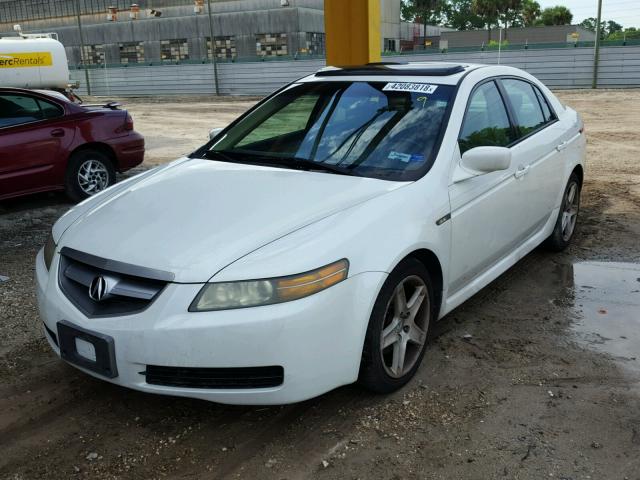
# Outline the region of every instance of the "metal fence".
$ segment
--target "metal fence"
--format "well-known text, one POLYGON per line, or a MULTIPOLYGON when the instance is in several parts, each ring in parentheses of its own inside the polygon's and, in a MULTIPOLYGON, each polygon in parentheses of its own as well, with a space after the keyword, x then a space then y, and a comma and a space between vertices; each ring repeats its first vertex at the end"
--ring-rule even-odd
MULTIPOLYGON (((384 58, 389 61, 443 61, 510 65, 529 72, 553 89, 590 88, 593 74, 593 48, 575 48, 569 49, 511 51, 499 52, 495 51, 392 56, 384 58)), ((177 65, 147 66, 91 69, 88 72, 93 94, 101 96, 121 96, 215 94, 213 65, 209 64, 181 64, 177 65)), ((287 83, 322 68, 326 62, 322 59, 292 61, 227 63, 218 65, 220 93, 224 95, 265 95, 287 83)), ((612 88, 640 87, 640 46, 608 47, 601 49, 601 58, 599 72, 599 88, 612 88)), ((72 79, 81 83, 80 94, 86 94, 85 75, 83 70, 71 70, 72 79)))
POLYGON ((77 15, 79 10, 81 15, 106 14, 108 7, 116 7, 120 10, 128 10, 133 2, 137 4, 143 9, 161 7, 166 4, 177 5, 192 5, 194 0, 172 0, 168 2, 160 0, 46 0, 0 0, 0 23, 7 22, 17 22, 50 19, 77 15))

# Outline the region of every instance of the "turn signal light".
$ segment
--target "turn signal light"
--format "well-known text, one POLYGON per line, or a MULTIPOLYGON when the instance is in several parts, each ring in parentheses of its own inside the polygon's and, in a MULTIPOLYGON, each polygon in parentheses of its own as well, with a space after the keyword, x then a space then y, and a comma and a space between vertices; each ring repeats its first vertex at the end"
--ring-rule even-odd
POLYGON ((314 271, 287 278, 276 280, 276 287, 278 294, 282 301, 286 301, 304 297, 316 293, 340 282, 346 279, 348 270, 348 261, 344 259, 314 271))

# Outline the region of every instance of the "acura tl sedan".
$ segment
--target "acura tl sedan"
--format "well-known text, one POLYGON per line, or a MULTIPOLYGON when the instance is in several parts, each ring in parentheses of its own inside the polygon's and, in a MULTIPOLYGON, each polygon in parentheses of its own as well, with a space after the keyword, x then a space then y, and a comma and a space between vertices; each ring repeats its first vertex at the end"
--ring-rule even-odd
POLYGON ((584 173, 585 139, 582 119, 529 74, 511 67, 428 63, 326 68, 283 88, 251 109, 191 155, 124 181, 82 202, 59 219, 36 260, 38 301, 47 340, 61 358, 92 376, 138 390, 237 404, 280 404, 301 401, 355 381, 375 392, 392 392, 407 383, 419 368, 433 325, 543 242, 552 250, 564 250, 575 232, 584 173))
POLYGON ((82 200, 103 190, 116 182, 116 171, 124 172, 140 164, 144 156, 144 138, 134 130, 133 120, 126 110, 119 109, 117 104, 111 103, 104 105, 80 105, 72 102, 62 94, 54 91, 30 90, 14 88, 0 88, 0 200, 37 192, 63 190, 74 201, 82 200))

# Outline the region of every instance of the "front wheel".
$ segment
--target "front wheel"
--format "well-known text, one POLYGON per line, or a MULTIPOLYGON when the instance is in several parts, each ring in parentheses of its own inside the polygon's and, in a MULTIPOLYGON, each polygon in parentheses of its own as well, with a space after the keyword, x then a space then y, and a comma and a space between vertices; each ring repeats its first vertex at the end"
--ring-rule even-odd
POLYGON ((413 377, 421 362, 425 352, 430 327, 435 315, 434 295, 429 273, 423 264, 416 259, 410 258, 401 263, 389 276, 382 287, 373 309, 366 335, 359 377, 359 383, 366 388, 375 392, 386 393, 399 389, 413 377))
POLYGON ((65 181, 65 191, 70 198, 75 201, 79 201, 102 191, 115 183, 116 175, 113 164, 108 156, 101 152, 96 150, 83 150, 72 155, 69 161, 65 181))
POLYGON ((561 207, 553 232, 543 245, 553 251, 561 251, 567 248, 570 243, 576 228, 580 205, 581 186, 580 181, 577 175, 574 172, 570 177, 565 190, 561 207))

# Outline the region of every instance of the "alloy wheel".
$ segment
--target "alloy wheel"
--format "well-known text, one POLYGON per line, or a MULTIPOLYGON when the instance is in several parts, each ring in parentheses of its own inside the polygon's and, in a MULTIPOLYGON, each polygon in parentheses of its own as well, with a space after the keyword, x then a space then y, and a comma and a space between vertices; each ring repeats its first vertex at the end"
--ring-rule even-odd
POLYGON ((579 188, 577 182, 572 182, 567 190, 563 207, 561 228, 562 230, 562 238, 566 243, 572 237, 577 221, 577 217, 579 209, 579 188))
POLYGON ((393 378, 400 378, 412 369, 418 360, 426 342, 431 308, 427 287, 423 279, 416 275, 412 275, 405 278, 399 283, 387 305, 380 341, 380 352, 386 373, 393 378))
POLYGON ((107 168, 102 162, 95 160, 87 160, 83 162, 78 170, 78 184, 84 193, 90 196, 95 194, 107 188, 109 184, 109 174, 107 168))

